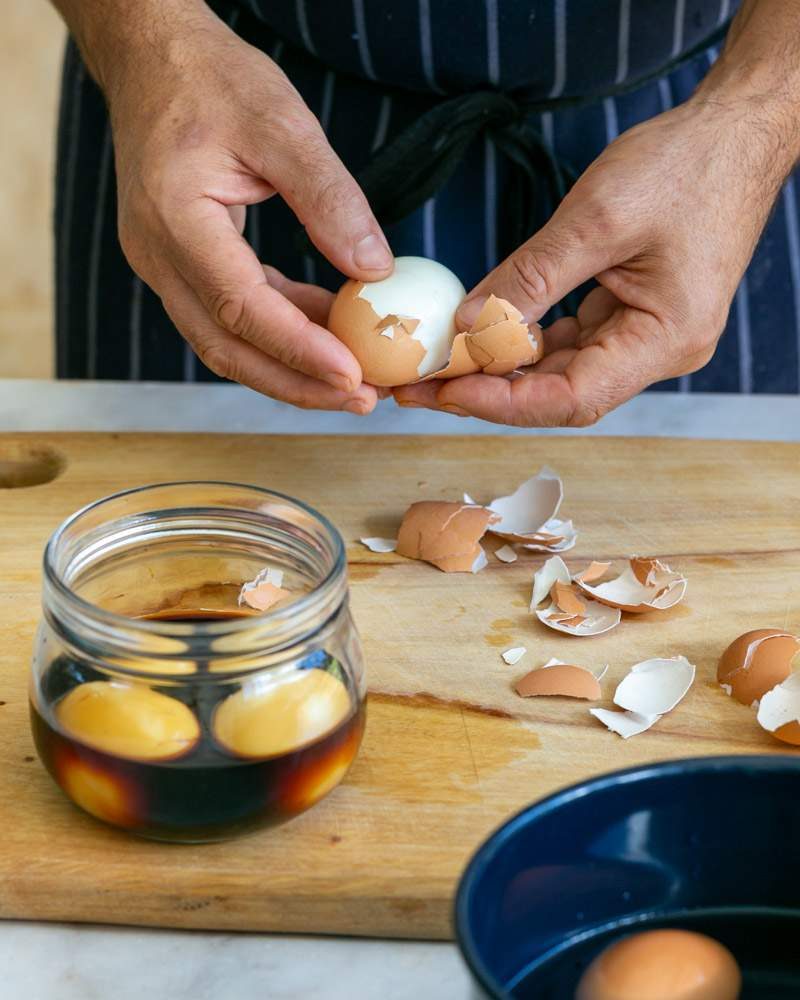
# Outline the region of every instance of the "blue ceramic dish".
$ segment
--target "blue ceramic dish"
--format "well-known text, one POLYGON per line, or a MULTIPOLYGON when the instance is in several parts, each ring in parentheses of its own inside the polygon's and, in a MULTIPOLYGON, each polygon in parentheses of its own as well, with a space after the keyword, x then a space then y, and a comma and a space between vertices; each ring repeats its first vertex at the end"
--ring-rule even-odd
POLYGON ((741 965, 745 984, 742 997, 775 1000, 800 997, 800 759, 789 755, 703 758, 658 764, 605 775, 557 793, 515 815, 479 848, 462 877, 455 903, 455 933, 481 997, 571 1000, 582 971, 607 944, 628 932, 661 926, 682 927, 708 933, 729 947, 741 965))

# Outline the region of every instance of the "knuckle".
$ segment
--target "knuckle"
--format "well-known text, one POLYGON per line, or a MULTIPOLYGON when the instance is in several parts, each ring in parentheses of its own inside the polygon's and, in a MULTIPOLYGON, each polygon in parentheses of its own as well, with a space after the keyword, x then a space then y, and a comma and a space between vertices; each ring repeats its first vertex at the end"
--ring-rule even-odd
POLYGON ((246 293, 228 288, 222 288, 210 294, 207 307, 214 320, 220 327, 241 338, 247 340, 251 331, 252 323, 249 312, 246 293))
POLYGON ((511 257, 510 261, 513 271, 513 278, 523 295, 529 300, 535 302, 549 300, 554 293, 555 283, 555 268, 548 254, 538 247, 524 246, 511 257))
POLYGON ((198 356, 205 367, 218 376, 233 381, 238 381, 235 361, 231 357, 222 343, 213 342, 201 346, 196 349, 198 356))
POLYGON ((312 198, 311 210, 316 216, 324 219, 338 213, 352 215, 361 213, 363 208, 362 198, 359 190, 347 177, 332 175, 321 180, 314 192, 312 198))

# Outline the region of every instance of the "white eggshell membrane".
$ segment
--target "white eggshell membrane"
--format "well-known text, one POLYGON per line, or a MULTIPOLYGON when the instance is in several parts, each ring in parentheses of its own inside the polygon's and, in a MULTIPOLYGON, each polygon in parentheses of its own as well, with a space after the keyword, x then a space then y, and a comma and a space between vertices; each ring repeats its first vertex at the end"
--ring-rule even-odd
POLYGON ((784 726, 794 722, 800 722, 800 673, 792 673, 788 678, 764 695, 760 701, 757 716, 758 723, 767 731, 774 732, 784 726))
POLYGON ((557 604, 553 603, 544 609, 536 609, 535 612, 540 621, 548 627, 566 634, 577 636, 585 636, 600 635, 613 629, 620 623, 621 613, 619 609, 614 609, 590 600, 584 600, 585 608, 583 620, 577 624, 571 624, 567 621, 554 620, 553 616, 559 617, 562 613, 557 604))
POLYGON ((368 302, 379 317, 394 315, 411 317, 419 321, 411 336, 423 345, 426 352, 418 367, 418 376, 423 377, 443 367, 448 360, 452 343, 456 333, 455 314, 466 293, 464 286, 450 270, 436 261, 421 257, 397 257, 392 275, 380 281, 365 283, 357 295, 368 302))
POLYGON ((593 585, 576 578, 576 582, 583 591, 597 600, 630 612, 645 612, 651 610, 665 610, 674 606, 682 600, 688 587, 686 579, 666 565, 655 560, 654 565, 644 582, 637 577, 633 564, 629 564, 617 577, 609 581, 593 585))
POLYGON ((617 687, 613 701, 626 711, 621 712, 603 709, 591 709, 590 712, 610 730, 627 739, 649 729, 665 714, 673 709, 691 688, 697 668, 682 656, 672 658, 656 658, 636 664, 617 687))
POLYGON ((503 545, 494 552, 496 558, 502 562, 507 563, 512 563, 518 560, 517 554, 510 545, 503 545))
POLYGON ((695 677, 695 666, 682 656, 663 659, 653 659, 636 664, 618 686, 614 698, 615 704, 628 711, 647 716, 664 714, 672 710, 683 698, 691 687, 695 677))
POLYGON ((650 728, 660 719, 660 715, 643 715, 632 712, 620 712, 599 708, 589 709, 592 715, 605 725, 611 731, 626 739, 639 734, 650 728))
POLYGON ((563 499, 563 486, 560 478, 551 468, 543 467, 537 474, 524 482, 510 495, 494 499, 488 504, 488 508, 499 517, 490 530, 497 535, 528 535, 540 531, 549 520, 555 517, 563 499))
POLYGON ((553 556, 545 562, 541 568, 534 574, 532 594, 529 610, 534 611, 549 595, 554 583, 559 582, 570 584, 570 574, 566 565, 559 556, 553 556))
POLYGON ((372 537, 368 538, 360 538, 359 541, 372 552, 377 553, 391 553, 395 551, 397 547, 397 540, 377 537, 372 537))
POLYGON ((514 665, 520 661, 527 651, 526 647, 515 647, 504 651, 501 655, 506 664, 510 665, 514 665))

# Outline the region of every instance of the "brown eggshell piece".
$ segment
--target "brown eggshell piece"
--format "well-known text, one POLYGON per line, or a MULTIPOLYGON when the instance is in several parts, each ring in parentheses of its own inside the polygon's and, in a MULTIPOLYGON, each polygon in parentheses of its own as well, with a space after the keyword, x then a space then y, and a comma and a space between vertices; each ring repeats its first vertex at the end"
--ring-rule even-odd
POLYGON ((505 320, 473 333, 467 344, 470 355, 486 374, 502 376, 508 374, 518 368, 535 363, 541 356, 541 338, 537 338, 531 343, 530 332, 527 325, 511 320, 505 320))
POLYGON ((421 381, 436 379, 450 379, 480 372, 480 365, 475 362, 468 347, 469 333, 458 333, 454 339, 449 360, 445 367, 424 377, 421 381))
POLYGON ((796 721, 792 721, 780 727, 770 734, 780 741, 791 745, 800 746, 800 724, 796 721))
POLYGON ((575 616, 579 616, 583 615, 586 609, 585 603, 580 598, 571 586, 560 581, 556 581, 551 590, 551 595, 553 602, 557 605, 560 610, 569 615, 575 616))
POLYGON ((348 347, 359 360, 365 382, 378 386, 390 387, 408 384, 418 379, 418 368, 426 353, 424 345, 409 335, 419 322, 410 317, 379 317, 369 302, 360 295, 365 283, 348 280, 334 298, 328 318, 328 329, 348 347), (393 334, 391 338, 382 335, 380 331, 391 325, 393 334), (386 321, 392 319, 400 320, 395 326, 386 321))
POLYGON ((76 686, 56 704, 55 713, 58 724, 73 739, 104 752, 128 759, 141 760, 167 760, 179 757, 191 750, 200 737, 200 725, 192 711, 181 702, 140 684, 125 684, 102 681, 93 681, 76 686))
POLYGON ((575 579, 579 582, 593 584, 602 578, 607 572, 611 566, 611 562, 602 562, 592 561, 586 569, 576 575, 575 579))
POLYGON ((422 501, 411 505, 404 516, 398 535, 397 553, 404 556, 429 562, 446 572, 471 572, 482 551, 479 543, 493 517, 490 511, 482 507, 442 501, 422 501))
POLYGON ((298 671, 287 678, 276 677, 273 682, 241 689, 225 699, 215 710, 212 723, 213 736, 221 746, 234 755, 249 758, 265 758, 287 753, 321 738, 342 723, 352 710, 351 698, 344 684, 332 674, 318 669, 298 671))
POLYGON ((598 700, 601 696, 601 689, 597 678, 586 669, 578 666, 566 664, 560 664, 532 670, 517 682, 515 689, 521 697, 549 696, 559 696, 590 700, 598 700))
POLYGON ((717 680, 722 685, 730 686, 732 697, 744 704, 750 706, 787 678, 792 673, 792 661, 800 648, 800 638, 777 629, 756 629, 743 634, 733 641, 723 653, 720 659, 717 672, 717 680))
POLYGON ((738 1000, 743 980, 738 965, 730 951, 714 939, 698 933, 676 929, 662 929, 634 934, 612 944, 593 961, 580 980, 574 1000, 738 1000))

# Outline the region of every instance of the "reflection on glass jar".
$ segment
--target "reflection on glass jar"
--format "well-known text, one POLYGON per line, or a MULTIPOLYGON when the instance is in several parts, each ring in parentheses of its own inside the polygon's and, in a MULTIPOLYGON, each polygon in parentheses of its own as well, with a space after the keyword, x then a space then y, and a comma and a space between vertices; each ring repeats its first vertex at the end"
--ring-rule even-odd
POLYGON ((91 815, 146 837, 191 842, 221 839, 247 829, 284 822, 318 802, 341 782, 360 746, 365 720, 365 686, 360 644, 349 613, 344 545, 336 529, 317 512, 289 498, 252 487, 208 482, 149 487, 107 498, 72 516, 52 537, 45 552, 44 618, 38 633, 31 682, 31 720, 39 757, 67 795, 91 815), (281 571, 286 598, 262 614, 239 604, 240 589, 267 567, 281 571))

